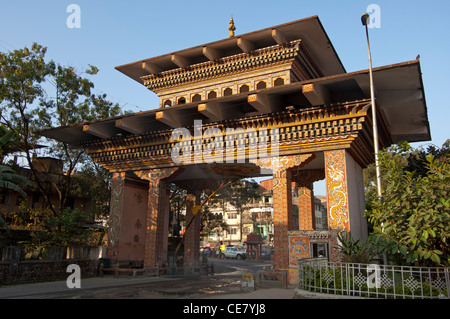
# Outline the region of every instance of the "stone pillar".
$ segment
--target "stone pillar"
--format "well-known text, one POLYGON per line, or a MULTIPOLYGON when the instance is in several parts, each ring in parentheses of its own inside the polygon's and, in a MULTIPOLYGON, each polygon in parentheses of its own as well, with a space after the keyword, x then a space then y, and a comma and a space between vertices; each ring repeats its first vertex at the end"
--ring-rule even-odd
POLYGON ((165 182, 161 181, 160 184, 160 192, 159 196, 158 205, 159 210, 158 215, 157 245, 156 264, 161 265, 168 262, 168 240, 169 226, 170 194, 165 182))
MULTIPOLYGON (((200 236, 201 216, 199 215, 194 215, 194 205, 200 205, 200 194, 197 190, 193 195, 194 191, 187 195, 186 202, 186 227, 188 227, 185 232, 184 247, 184 265, 187 270, 192 270, 192 268, 199 267, 200 263, 200 236)), ((201 214, 201 212, 196 213, 201 214)))
POLYGON ((148 194, 148 207, 146 223, 146 239, 145 246, 144 267, 148 268, 151 267, 157 267, 160 259, 158 255, 159 250, 158 247, 158 230, 159 222, 158 224, 159 210, 159 202, 161 187, 165 183, 160 183, 158 179, 156 183, 150 182, 148 194))
MULTIPOLYGON (((298 279, 297 269, 297 265, 290 267, 289 263, 290 259, 290 251, 289 234, 294 228, 293 222, 292 191, 293 174, 301 168, 305 166, 316 157, 311 153, 309 154, 304 154, 263 159, 258 160, 257 163, 261 168, 273 170, 273 216, 274 238, 274 269, 277 271, 286 272, 289 283, 296 283, 298 279)), ((308 254, 309 254, 309 247, 305 247, 308 254)))
POLYGON ((146 223, 145 254, 144 257, 144 267, 147 268, 159 267, 167 258, 168 215, 169 203, 168 193, 165 187, 166 186, 164 180, 173 174, 178 168, 166 168, 164 169, 154 169, 136 172, 135 173, 141 178, 149 181, 148 198, 148 205, 146 223))
POLYGON ((307 186, 298 185, 298 203, 299 225, 299 230, 315 230, 315 217, 314 202, 314 198, 313 185, 311 184, 307 186))
POLYGON ((122 219, 123 203, 124 198, 125 178, 125 172, 120 172, 116 173, 113 173, 112 182, 112 186, 110 208, 109 224, 108 233, 107 256, 115 264, 117 261, 119 253, 120 241, 120 235, 122 219))
POLYGON ((289 264, 289 256, 288 231, 293 229, 292 195, 292 190, 291 171, 287 168, 286 170, 279 172, 273 180, 273 214, 274 236, 274 245, 275 249, 274 260, 274 269, 287 269, 289 264))

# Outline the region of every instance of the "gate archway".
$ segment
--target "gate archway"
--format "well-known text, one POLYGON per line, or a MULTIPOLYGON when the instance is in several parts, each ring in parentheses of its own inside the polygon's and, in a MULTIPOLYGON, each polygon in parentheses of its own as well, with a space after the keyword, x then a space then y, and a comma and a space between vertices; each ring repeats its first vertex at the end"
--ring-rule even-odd
MULTIPOLYGON (((361 170, 374 161, 373 150, 371 107, 368 70, 346 73, 317 16, 311 17, 117 67, 116 69, 155 92, 160 98, 159 108, 134 114, 42 131, 42 135, 85 149, 92 159, 113 173, 110 224, 108 239, 108 254, 113 260, 128 259, 143 259, 145 268, 156 269, 167 257, 167 224, 169 202, 165 183, 174 183, 188 190, 187 220, 193 219, 192 207, 198 202, 199 194, 209 181, 232 177, 273 176, 273 212, 275 253, 274 268, 289 272, 291 281, 295 281, 296 262, 299 258, 310 257, 313 244, 329 242, 331 259, 337 258, 332 244, 336 231, 349 230, 357 240, 367 238, 367 229, 364 218, 364 193, 361 170), (326 179, 329 230, 315 230, 311 186, 319 179, 326 179), (299 198, 299 221, 295 228, 292 213, 292 183, 297 183, 299 198), (212 91, 220 93, 205 100, 188 101, 185 97, 212 91), (262 80, 267 86, 258 85, 262 80)), ((419 60, 376 68, 374 72, 374 82, 377 89, 378 130, 381 149, 404 139, 410 142, 430 140, 430 135, 419 60)), ((196 220, 186 238, 185 253, 186 267, 196 267, 199 262, 199 227, 196 220)))

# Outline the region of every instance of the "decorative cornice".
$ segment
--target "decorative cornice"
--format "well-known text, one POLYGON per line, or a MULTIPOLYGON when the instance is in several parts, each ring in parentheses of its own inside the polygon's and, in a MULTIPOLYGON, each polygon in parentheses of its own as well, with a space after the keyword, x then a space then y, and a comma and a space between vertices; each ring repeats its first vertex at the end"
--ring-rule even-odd
POLYGON ((222 58, 215 61, 210 61, 194 65, 184 68, 180 68, 156 74, 152 74, 141 77, 146 87, 151 90, 157 93, 161 90, 186 84, 215 78, 233 74, 237 74, 255 69, 261 69, 270 66, 288 61, 292 62, 296 60, 299 62, 302 75, 308 78, 316 78, 322 76, 322 74, 301 40, 297 40, 283 45, 277 45, 261 49, 248 53, 244 53, 222 58))
MULTIPOLYGON (((303 153, 336 148, 349 148, 353 145, 355 140, 359 140, 370 133, 370 127, 366 126, 367 111, 370 101, 362 101, 324 107, 318 107, 300 110, 256 116, 249 118, 218 122, 202 125, 202 137, 196 137, 191 126, 187 128, 191 133, 191 138, 183 143, 190 143, 192 157, 194 157, 194 149, 200 142, 203 147, 210 142, 208 137, 204 136, 206 130, 211 128, 218 129, 226 136, 227 129, 234 128, 242 128, 243 132, 236 132, 232 134, 245 134, 235 139, 242 141, 241 145, 232 147, 232 151, 236 158, 248 157, 250 150, 249 146, 251 142, 257 140, 259 154, 270 154, 272 142, 269 131, 277 130, 279 156, 303 153), (264 136, 260 134, 263 130, 266 134, 264 136)), ((174 166, 171 157, 172 148, 180 141, 171 140, 172 130, 168 130, 124 138, 114 138, 109 140, 83 144, 92 159, 107 168, 113 170, 149 167, 165 167, 174 166)), ((371 156, 372 151, 369 144, 362 140, 357 143, 355 151, 359 156, 362 164, 367 163, 371 156)))

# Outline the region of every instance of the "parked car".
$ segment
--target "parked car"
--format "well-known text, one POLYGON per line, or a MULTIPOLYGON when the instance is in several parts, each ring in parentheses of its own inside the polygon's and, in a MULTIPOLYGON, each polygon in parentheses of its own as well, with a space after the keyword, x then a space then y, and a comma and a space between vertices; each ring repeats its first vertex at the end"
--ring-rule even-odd
POLYGON ((263 260, 272 260, 272 256, 274 255, 274 249, 271 247, 263 247, 262 250, 262 256, 261 256, 263 260))
POLYGON ((232 247, 226 247, 225 251, 223 253, 225 257, 226 258, 245 259, 247 258, 247 254, 245 249, 243 249, 232 247))

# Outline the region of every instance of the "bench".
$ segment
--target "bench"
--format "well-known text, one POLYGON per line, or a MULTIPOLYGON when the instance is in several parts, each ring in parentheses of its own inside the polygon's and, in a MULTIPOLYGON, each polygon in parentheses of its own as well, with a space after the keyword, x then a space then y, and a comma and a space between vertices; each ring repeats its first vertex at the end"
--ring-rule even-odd
POLYGON ((287 273, 284 271, 278 271, 273 270, 269 271, 261 271, 257 273, 257 282, 259 286, 259 287, 266 288, 272 288, 276 287, 283 288, 287 288, 287 273))
POLYGON ((115 277, 118 277, 120 273, 123 273, 128 275, 129 276, 135 277, 139 274, 144 275, 145 272, 143 266, 143 262, 141 261, 120 261, 122 262, 117 262, 114 267, 104 267, 104 265, 102 262, 100 265, 99 271, 99 275, 102 276, 105 274, 110 273, 114 273, 115 277))

